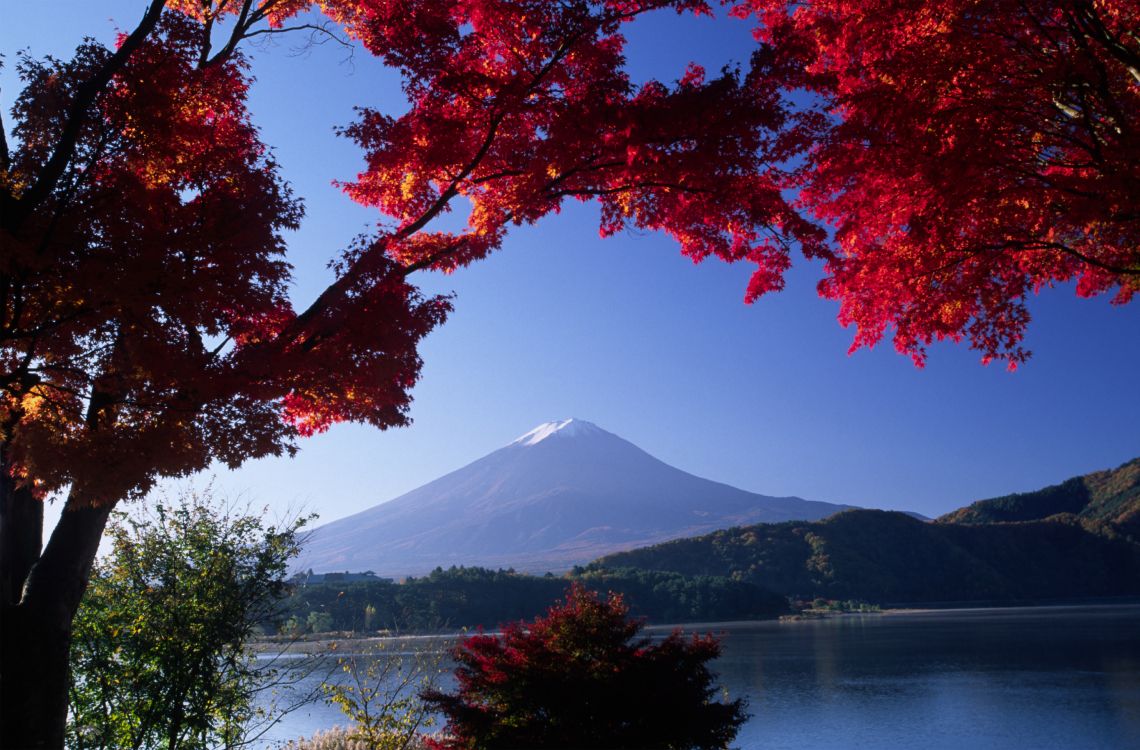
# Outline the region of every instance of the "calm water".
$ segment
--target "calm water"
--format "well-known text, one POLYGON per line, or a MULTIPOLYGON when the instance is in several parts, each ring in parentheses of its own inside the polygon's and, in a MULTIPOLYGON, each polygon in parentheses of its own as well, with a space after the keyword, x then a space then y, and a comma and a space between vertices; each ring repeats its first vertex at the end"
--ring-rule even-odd
MULTIPOLYGON (((714 624, 689 628, 724 633, 723 656, 716 665, 732 697, 746 696, 753 716, 738 735, 736 746, 748 750, 824 748, 909 748, 933 750, 1085 750, 1140 750, 1140 605, 1104 607, 1064 607, 941 611, 839 617, 815 622, 714 624)), ((272 734, 275 739, 294 738, 342 722, 338 710, 324 705, 291 714, 272 734)))

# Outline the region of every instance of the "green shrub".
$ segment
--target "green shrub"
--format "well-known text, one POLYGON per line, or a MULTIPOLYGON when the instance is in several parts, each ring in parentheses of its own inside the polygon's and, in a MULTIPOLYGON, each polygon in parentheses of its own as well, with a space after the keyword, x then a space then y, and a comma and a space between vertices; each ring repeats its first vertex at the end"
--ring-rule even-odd
POLYGON ((71 665, 72 677, 67 746, 72 750, 135 749, 192 750, 237 747, 260 720, 272 721, 274 709, 256 708, 254 699, 258 691, 278 675, 275 669, 254 659, 249 647, 261 623, 275 619, 286 588, 285 576, 288 560, 298 552, 297 533, 306 519, 277 526, 267 524, 260 516, 215 506, 208 497, 188 495, 171 504, 159 503, 148 516, 116 515, 108 528, 111 553, 95 563, 89 586, 74 622, 71 665))

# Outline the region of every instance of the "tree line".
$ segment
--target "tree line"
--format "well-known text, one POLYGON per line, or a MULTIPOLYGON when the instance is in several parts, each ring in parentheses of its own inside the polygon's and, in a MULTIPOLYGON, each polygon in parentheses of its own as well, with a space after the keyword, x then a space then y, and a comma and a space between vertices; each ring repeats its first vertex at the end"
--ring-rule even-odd
POLYGON ((615 566, 670 572, 687 576, 722 576, 746 581, 797 599, 855 599, 881 604, 949 603, 958 602, 1018 603, 1140 595, 1140 545, 1111 525, 1065 516, 1015 523, 969 524, 923 522, 902 513, 871 510, 849 510, 818 522, 790 522, 740 527, 606 556, 589 567, 600 571, 615 566))
POLYGON ((594 592, 622 594, 633 616, 660 623, 773 618, 788 611, 787 599, 752 583, 724 577, 632 569, 594 570, 577 569, 566 576, 535 576, 504 570, 453 566, 399 582, 382 579, 297 585, 283 602, 278 618, 263 625, 266 632, 305 633, 333 631, 363 633, 382 631, 435 631, 477 627, 494 628, 503 623, 538 616, 575 581, 594 592))

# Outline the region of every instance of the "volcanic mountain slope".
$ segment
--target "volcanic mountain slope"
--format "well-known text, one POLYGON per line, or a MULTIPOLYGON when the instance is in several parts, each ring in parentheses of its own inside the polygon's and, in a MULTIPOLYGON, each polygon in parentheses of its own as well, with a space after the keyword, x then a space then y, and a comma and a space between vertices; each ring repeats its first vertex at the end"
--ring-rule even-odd
POLYGON ((371 570, 386 576, 413 575, 452 565, 509 567, 528 572, 561 571, 604 554, 744 524, 819 519, 850 507, 792 497, 768 497, 685 473, 656 459, 629 442, 588 422, 572 419, 543 424, 508 445, 464 467, 393 500, 314 530, 297 564, 316 571, 371 570))

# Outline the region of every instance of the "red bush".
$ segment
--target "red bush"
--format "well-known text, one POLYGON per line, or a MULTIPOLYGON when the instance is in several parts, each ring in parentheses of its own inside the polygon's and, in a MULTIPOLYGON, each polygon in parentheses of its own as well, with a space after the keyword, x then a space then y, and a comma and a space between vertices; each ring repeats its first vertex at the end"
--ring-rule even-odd
POLYGON ((463 639, 454 649, 458 690, 453 694, 432 691, 423 697, 448 718, 445 736, 431 745, 437 750, 490 750, 502 748, 643 748, 657 750, 725 748, 747 717, 742 699, 722 703, 708 662, 719 654, 719 642, 711 635, 684 638, 677 630, 659 643, 640 635, 644 623, 631 619, 620 595, 611 594, 604 599, 576 584, 542 618, 507 625, 500 635, 480 634, 463 639))

